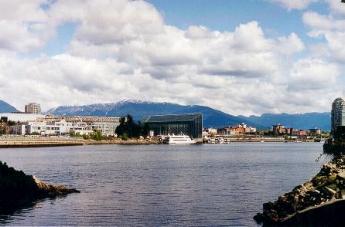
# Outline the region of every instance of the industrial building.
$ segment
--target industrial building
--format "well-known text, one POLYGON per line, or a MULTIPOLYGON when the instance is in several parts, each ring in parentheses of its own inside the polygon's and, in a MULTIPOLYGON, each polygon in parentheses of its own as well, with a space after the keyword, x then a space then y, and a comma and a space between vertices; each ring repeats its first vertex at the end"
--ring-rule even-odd
POLYGON ((150 130, 153 131, 155 136, 160 135, 164 135, 173 134, 177 135, 180 134, 184 134, 189 136, 194 139, 198 138, 202 138, 203 120, 202 114, 183 114, 181 115, 162 115, 150 116, 146 118, 143 122, 147 124, 150 130))

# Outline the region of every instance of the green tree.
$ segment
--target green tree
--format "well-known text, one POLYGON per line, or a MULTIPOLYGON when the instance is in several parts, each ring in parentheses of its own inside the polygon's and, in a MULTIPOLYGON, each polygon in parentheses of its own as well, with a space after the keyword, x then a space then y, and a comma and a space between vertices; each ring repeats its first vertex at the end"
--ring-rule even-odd
POLYGON ((132 116, 128 114, 127 116, 123 117, 120 118, 120 125, 115 129, 116 134, 122 138, 138 138, 143 135, 146 136, 149 130, 148 127, 146 124, 137 123, 134 121, 132 116))

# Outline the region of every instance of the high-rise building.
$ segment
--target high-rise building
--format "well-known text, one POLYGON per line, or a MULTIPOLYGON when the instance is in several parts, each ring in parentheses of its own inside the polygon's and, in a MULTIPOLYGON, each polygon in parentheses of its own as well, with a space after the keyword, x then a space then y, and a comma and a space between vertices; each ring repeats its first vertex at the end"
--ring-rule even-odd
POLYGON ((25 106, 25 113, 39 114, 41 113, 41 109, 40 104, 34 103, 30 103, 26 105, 25 106))
POLYGON ((331 131, 333 136, 339 126, 345 126, 345 101, 341 98, 336 98, 332 104, 331 119, 331 131))

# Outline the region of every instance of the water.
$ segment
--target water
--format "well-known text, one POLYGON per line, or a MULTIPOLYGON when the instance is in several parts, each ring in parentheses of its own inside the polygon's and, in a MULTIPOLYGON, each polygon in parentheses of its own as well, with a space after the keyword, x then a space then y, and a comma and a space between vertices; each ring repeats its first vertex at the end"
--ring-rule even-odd
POLYGON ((314 162, 322 150, 321 144, 311 143, 306 144, 252 143, 238 143, 226 145, 175 146, 163 145, 135 146, 122 146, 114 145, 47 148, 0 149, 0 160, 5 161, 11 166, 33 175, 47 182, 63 184, 79 189, 81 194, 72 194, 62 198, 42 200, 30 207, 17 211, 12 215, 0 216, 0 224, 19 225, 105 225, 128 226, 257 226, 251 218, 262 209, 262 203, 272 200, 313 176, 327 159, 323 158, 318 162, 314 162))

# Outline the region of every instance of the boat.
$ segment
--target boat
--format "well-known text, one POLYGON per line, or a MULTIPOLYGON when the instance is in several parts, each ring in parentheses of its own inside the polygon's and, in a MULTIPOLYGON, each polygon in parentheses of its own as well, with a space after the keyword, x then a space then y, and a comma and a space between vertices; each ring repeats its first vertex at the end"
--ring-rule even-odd
POLYGON ((182 144, 180 145, 189 144, 195 144, 196 142, 196 141, 191 139, 188 135, 180 134, 182 135, 177 135, 171 134, 173 135, 169 135, 164 139, 163 143, 168 144, 182 144))

